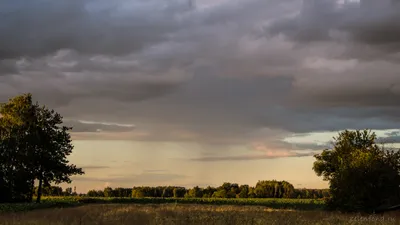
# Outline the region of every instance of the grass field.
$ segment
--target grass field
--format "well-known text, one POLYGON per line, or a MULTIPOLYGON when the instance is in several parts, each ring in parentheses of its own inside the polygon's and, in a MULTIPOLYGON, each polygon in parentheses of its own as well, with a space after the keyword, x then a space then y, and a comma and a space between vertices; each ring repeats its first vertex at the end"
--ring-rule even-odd
POLYGON ((283 209, 306 210, 320 210, 324 208, 324 204, 322 200, 304 199, 216 199, 198 198, 200 199, 192 198, 118 198, 103 198, 71 197, 44 197, 40 204, 33 203, 25 204, 0 204, 0 212, 6 212, 29 211, 34 209, 38 209, 60 207, 69 207, 78 206, 86 204, 186 204, 209 205, 221 205, 254 206, 262 206, 274 209, 283 209))
POLYGON ((228 224, 238 224, 242 225, 249 224, 266 224, 287 225, 298 224, 302 225, 319 224, 398 224, 400 216, 393 213, 382 216, 366 217, 361 217, 354 214, 350 215, 335 213, 331 213, 320 210, 314 211, 276 210, 261 206, 194 205, 192 204, 91 204, 72 208, 50 209, 37 210, 28 212, 10 213, 4 213, 0 214, 0 224, 9 225, 20 225, 24 224, 37 225, 75 225, 116 224, 161 225, 178 224, 182 225, 201 224, 207 225, 228 224))
POLYGON ((129 198, 75 198, 44 198, 42 204, 0 204, 0 225, 20 225, 24 224, 39 225, 44 224, 48 225, 101 224, 152 224, 156 225, 169 224, 203 224, 207 225, 220 224, 275 224, 279 225, 284 224, 400 224, 400 214, 394 212, 376 216, 363 216, 356 214, 343 214, 335 212, 328 212, 323 210, 323 202, 319 200, 281 199, 178 199, 144 198, 137 199, 129 198))

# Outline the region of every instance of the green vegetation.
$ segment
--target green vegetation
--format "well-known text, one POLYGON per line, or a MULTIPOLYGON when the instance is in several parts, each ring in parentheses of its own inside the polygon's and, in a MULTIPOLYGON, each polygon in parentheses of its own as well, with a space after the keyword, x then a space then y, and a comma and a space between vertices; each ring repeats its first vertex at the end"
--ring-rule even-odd
POLYGON ((33 197, 34 181, 38 180, 37 202, 40 202, 43 186, 48 186, 52 183, 71 182, 70 176, 84 173, 81 169, 69 163, 67 158, 72 152, 73 147, 71 143, 71 139, 68 132, 71 128, 60 125, 63 123, 61 115, 52 110, 38 104, 33 104, 31 94, 26 94, 11 99, 6 103, 0 105, 0 191, 0 202, 31 202, 33 197))
MULTIPOLYGON (((197 186, 189 189, 184 187, 166 186, 151 187, 145 186, 129 188, 115 188, 107 187, 102 190, 91 190, 85 195, 89 197, 132 197, 139 198, 143 197, 184 198, 286 198, 309 199, 320 199, 329 197, 329 190, 325 189, 296 189, 289 182, 272 180, 273 181, 258 181, 254 187, 247 185, 241 185, 234 183, 225 182, 220 187, 210 187, 202 188, 197 186)), ((57 196, 55 190, 60 193, 59 187, 49 187, 50 189, 45 193, 52 196, 57 196)))
POLYGON ((325 150, 320 154, 315 156, 316 160, 313 168, 318 176, 321 176, 330 183, 330 197, 327 202, 327 205, 330 209, 348 211, 360 211, 373 212, 374 210, 400 204, 400 152, 388 149, 380 148, 376 143, 377 138, 375 134, 367 130, 361 131, 346 131, 340 133, 335 139, 334 148, 329 150, 325 150))
POLYGON ((227 205, 250 206, 262 206, 273 209, 311 210, 320 210, 324 208, 324 203, 322 200, 304 199, 230 199, 198 198, 122 198, 78 197, 43 197, 41 204, 34 203, 4 204, 0 204, 0 212, 13 212, 55 207, 65 207, 78 206, 86 204, 190 204, 213 205, 227 205))

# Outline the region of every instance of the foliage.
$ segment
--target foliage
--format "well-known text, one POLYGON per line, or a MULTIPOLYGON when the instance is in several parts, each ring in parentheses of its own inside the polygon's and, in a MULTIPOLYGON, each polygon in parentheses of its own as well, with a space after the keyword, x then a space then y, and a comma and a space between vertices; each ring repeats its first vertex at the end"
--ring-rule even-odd
POLYGON ((288 182, 284 181, 280 182, 274 180, 272 181, 260 181, 256 184, 255 191, 257 197, 264 198, 288 198, 292 197, 294 193, 294 189, 293 185, 288 182))
POLYGON ((334 139, 335 141, 333 149, 324 150, 321 154, 315 155, 316 160, 314 164, 313 168, 317 175, 322 177, 330 183, 330 189, 331 197, 327 200, 328 206, 332 209, 337 209, 349 211, 372 211, 385 204, 391 204, 400 203, 399 193, 400 181, 400 153, 380 148, 376 143, 376 135, 368 130, 360 131, 346 131, 339 133, 338 137, 334 139))
POLYGON ((72 164, 68 164, 67 156, 71 154, 73 149, 70 136, 68 132, 71 128, 62 126, 62 119, 61 115, 37 103, 32 104, 32 94, 26 94, 12 98, 8 102, 1 105, 0 110, 1 117, 0 120, 0 172, 1 178, 0 189, 7 197, 0 198, 0 202, 12 202, 31 201, 34 193, 34 181, 38 179, 39 183, 37 194, 37 200, 39 203, 42 192, 43 186, 50 186, 51 181, 57 184, 64 182, 71 183, 70 176, 84 173, 81 169, 72 164))
POLYGON ((329 191, 325 189, 294 189, 293 185, 285 181, 259 181, 254 188, 247 185, 240 185, 233 183, 226 182, 218 187, 210 187, 202 188, 197 186, 192 188, 186 189, 185 187, 167 186, 163 186, 153 187, 145 186, 129 188, 115 188, 107 187, 103 190, 89 190, 86 195, 89 197, 132 197, 136 198, 149 197, 167 198, 171 197, 180 198, 290 198, 313 199, 321 199, 329 196, 329 191))

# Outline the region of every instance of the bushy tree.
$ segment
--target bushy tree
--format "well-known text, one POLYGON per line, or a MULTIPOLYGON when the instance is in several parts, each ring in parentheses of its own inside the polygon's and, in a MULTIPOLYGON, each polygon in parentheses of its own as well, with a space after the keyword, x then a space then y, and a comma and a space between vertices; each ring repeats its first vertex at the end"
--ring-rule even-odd
POLYGON ((330 185, 330 197, 327 202, 328 206, 332 209, 338 209, 348 211, 371 211, 386 204, 392 204, 399 203, 400 171, 400 154, 398 151, 388 150, 379 147, 376 143, 377 138, 375 134, 368 130, 358 131, 347 131, 339 133, 338 137, 334 138, 334 145, 332 149, 326 149, 320 154, 315 155, 316 161, 314 162, 313 169, 318 176, 322 176, 324 180, 329 181, 330 185))
POLYGON ((203 192, 202 188, 201 188, 197 186, 193 187, 193 188, 188 190, 188 191, 185 195, 186 198, 201 198, 203 196, 203 192))
POLYGON ((184 197, 186 192, 186 188, 182 187, 175 187, 173 190, 173 197, 176 198, 182 198, 184 197))
POLYGON ((73 147, 71 143, 71 139, 68 132, 71 128, 62 126, 63 121, 61 115, 56 112, 38 104, 38 103, 33 104, 31 94, 26 94, 12 98, 6 103, 1 105, 0 110, 1 117, 0 120, 0 167, 3 183, 2 187, 10 191, 10 198, 19 199, 24 199, 29 202, 32 198, 34 189, 34 181, 38 180, 37 202, 39 202, 43 191, 43 186, 49 186, 53 182, 57 184, 64 182, 71 183, 70 176, 78 174, 84 174, 83 170, 68 162, 67 158, 72 152, 73 147))
POLYGON ((249 185, 241 185, 240 187, 240 191, 238 195, 238 198, 248 198, 249 194, 249 185))

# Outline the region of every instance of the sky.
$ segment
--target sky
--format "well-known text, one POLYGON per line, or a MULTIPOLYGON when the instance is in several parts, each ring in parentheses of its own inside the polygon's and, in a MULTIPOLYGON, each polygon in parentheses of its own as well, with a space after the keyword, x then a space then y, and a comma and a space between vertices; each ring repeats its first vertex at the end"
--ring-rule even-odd
POLYGON ((73 183, 62 186, 76 186, 78 192, 107 187, 128 187, 146 185, 217 186, 225 182, 255 185, 258 180, 287 180, 297 187, 324 188, 328 185, 312 171, 313 155, 330 146, 333 137, 345 129, 372 129, 395 146, 400 140, 400 109, 398 101, 400 94, 400 5, 395 3, 362 4, 358 1, 308 0, 305 5, 302 0, 113 0, 29 0, 0 1, 0 101, 4 102, 15 95, 30 92, 38 102, 54 109, 64 117, 65 124, 74 127, 71 134, 75 148, 69 161, 84 169, 87 174, 73 178, 73 183))

